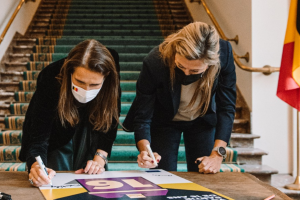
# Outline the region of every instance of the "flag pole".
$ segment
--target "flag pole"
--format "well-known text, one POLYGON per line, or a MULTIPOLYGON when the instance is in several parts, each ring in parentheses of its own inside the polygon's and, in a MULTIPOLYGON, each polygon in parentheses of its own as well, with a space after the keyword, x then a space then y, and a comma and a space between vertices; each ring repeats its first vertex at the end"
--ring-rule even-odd
POLYGON ((300 113, 297 109, 297 175, 295 180, 293 184, 289 184, 285 186, 286 189, 295 190, 300 190, 300 182, 299 165, 299 161, 300 163, 299 159, 300 147, 299 149, 300 141, 300 121, 299 123, 300 117, 300 113))

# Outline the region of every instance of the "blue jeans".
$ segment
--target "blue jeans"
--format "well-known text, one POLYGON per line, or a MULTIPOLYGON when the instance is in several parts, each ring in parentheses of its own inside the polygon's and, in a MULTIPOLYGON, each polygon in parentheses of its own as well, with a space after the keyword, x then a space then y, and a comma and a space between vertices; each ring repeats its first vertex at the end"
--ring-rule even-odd
POLYGON ((188 171, 198 171, 198 167, 195 163, 196 159, 203 156, 210 156, 214 144, 215 132, 215 127, 206 124, 200 117, 192 121, 174 121, 167 123, 162 124, 160 123, 152 123, 151 128, 151 147, 153 151, 158 153, 162 158, 158 165, 158 169, 163 169, 169 171, 177 171, 178 151, 182 132, 183 133, 185 148, 187 167, 188 171))

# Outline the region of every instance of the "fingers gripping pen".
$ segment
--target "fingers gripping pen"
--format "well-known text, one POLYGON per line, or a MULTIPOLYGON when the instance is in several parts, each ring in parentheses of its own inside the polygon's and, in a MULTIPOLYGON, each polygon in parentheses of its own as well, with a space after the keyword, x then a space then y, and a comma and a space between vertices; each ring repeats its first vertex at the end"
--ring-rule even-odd
MULTIPOLYGON (((35 157, 35 158, 39 165, 42 170, 47 177, 48 175, 48 173, 46 167, 43 162, 40 156, 39 156, 35 157)), ((52 182, 50 179, 50 184, 52 187, 52 182)))

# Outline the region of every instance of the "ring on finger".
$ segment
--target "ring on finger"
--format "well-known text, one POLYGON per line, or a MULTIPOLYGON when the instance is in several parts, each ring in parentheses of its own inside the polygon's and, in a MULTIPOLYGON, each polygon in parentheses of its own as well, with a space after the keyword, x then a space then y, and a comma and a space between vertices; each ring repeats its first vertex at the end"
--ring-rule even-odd
POLYGON ((29 181, 31 185, 35 184, 33 183, 33 179, 29 179, 28 181, 29 181))
POLYGON ((139 164, 142 166, 145 164, 142 162, 139 164))

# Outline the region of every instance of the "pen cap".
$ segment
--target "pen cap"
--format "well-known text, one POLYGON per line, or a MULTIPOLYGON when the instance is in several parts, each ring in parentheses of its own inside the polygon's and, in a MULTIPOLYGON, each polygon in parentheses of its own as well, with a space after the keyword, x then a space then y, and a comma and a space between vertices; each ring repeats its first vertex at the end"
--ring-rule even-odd
POLYGON ((40 156, 36 156, 35 158, 36 160, 40 166, 40 167, 45 166, 40 156))
POLYGON ((12 200, 10 196, 2 195, 0 195, 0 199, 3 200, 12 200))
POLYGON ((43 162, 40 156, 39 156, 35 157, 35 158, 39 165, 42 170, 42 172, 43 170, 48 177, 48 173, 46 167, 43 162))

